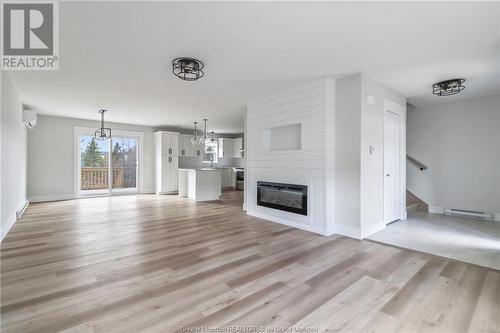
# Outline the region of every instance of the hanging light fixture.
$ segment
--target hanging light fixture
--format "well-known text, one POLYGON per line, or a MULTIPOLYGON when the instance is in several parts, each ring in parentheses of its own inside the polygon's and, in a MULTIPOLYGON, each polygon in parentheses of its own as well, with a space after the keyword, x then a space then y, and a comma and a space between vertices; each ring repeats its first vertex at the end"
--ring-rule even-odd
POLYGON ((209 142, 209 139, 207 135, 207 123, 208 119, 203 119, 204 123, 204 134, 201 138, 200 136, 200 144, 204 144, 209 142))
POLYGON ((194 122, 194 134, 192 138, 191 139, 191 143, 195 146, 199 144, 199 142, 197 130, 197 122, 194 122))
POLYGON ((106 110, 100 110, 99 112, 101 115, 101 127, 95 131, 95 139, 98 140, 107 140, 111 138, 111 129, 109 128, 105 128, 104 125, 104 112, 105 114, 106 110))
POLYGON ((465 79, 461 78, 457 78, 459 79, 452 79, 443 81, 436 83, 433 84, 433 94, 437 95, 438 96, 448 96, 457 94, 466 88, 461 84, 465 82, 465 79))
POLYGON ((193 58, 181 57, 182 58, 177 58, 173 60, 172 67, 173 74, 179 78, 183 80, 190 81, 194 81, 200 79, 204 74, 203 70, 204 66, 202 62, 198 60, 193 58))
POLYGON ((211 133, 210 142, 215 142, 215 134, 213 130, 211 133))

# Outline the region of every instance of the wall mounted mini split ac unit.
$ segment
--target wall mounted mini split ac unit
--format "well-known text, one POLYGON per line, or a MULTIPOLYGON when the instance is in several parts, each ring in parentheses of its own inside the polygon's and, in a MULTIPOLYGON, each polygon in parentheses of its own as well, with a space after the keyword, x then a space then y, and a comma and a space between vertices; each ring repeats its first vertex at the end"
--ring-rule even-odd
POLYGON ((22 116, 24 125, 29 129, 33 128, 37 123, 37 115, 35 111, 29 110, 23 110, 22 116))

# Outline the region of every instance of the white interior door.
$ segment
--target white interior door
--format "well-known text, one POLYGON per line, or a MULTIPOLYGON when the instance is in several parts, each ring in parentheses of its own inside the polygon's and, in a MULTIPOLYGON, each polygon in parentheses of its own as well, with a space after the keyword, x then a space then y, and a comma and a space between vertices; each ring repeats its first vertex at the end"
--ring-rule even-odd
POLYGON ((384 135, 384 221, 386 224, 400 219, 400 164, 400 122, 401 120, 399 115, 387 110, 385 112, 384 135))

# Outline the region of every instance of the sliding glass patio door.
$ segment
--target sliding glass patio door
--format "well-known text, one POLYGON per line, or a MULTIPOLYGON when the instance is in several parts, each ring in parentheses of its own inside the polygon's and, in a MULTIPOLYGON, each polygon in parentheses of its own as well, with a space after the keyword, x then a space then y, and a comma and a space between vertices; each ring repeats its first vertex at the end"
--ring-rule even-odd
POLYGON ((130 134, 119 134, 119 132, 109 140, 103 141, 96 140, 90 129, 77 129, 75 138, 77 142, 77 155, 76 163, 78 167, 76 171, 76 178, 75 182, 77 187, 78 196, 88 196, 109 195, 113 193, 130 192, 138 192, 139 188, 139 168, 141 136, 130 134))
POLYGON ((99 195, 108 194, 110 190, 110 163, 109 154, 110 150, 109 141, 103 141, 95 140, 94 135, 85 133, 79 134, 79 167, 78 174, 80 175, 79 180, 79 195, 99 195))
POLYGON ((139 138, 119 136, 112 138, 111 160, 112 176, 112 192, 129 191, 138 191, 138 156, 139 138))

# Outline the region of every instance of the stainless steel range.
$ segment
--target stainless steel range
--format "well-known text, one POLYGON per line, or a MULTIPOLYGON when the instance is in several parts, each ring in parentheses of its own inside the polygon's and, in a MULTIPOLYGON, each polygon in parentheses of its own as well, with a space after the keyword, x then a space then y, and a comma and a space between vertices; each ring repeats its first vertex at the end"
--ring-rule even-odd
POLYGON ((243 191, 244 189, 244 169, 240 168, 236 168, 236 178, 235 189, 243 191))

